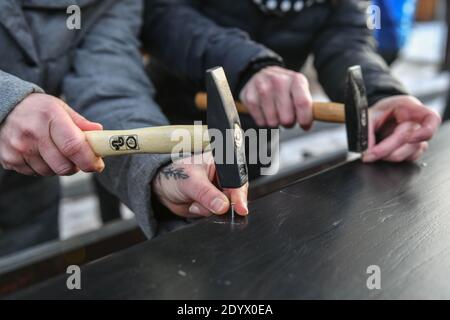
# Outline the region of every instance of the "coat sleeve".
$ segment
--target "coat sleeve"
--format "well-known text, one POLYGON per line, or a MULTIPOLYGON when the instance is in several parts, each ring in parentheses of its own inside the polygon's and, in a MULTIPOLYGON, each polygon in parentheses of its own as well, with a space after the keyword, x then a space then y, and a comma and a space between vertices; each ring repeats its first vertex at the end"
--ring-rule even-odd
MULTIPOLYGON (((82 42, 75 52, 72 71, 65 77, 63 84, 63 93, 69 105, 89 119, 103 124, 105 129, 130 129, 134 128, 167 125, 167 121, 152 98, 153 89, 145 73, 141 55, 139 49, 138 34, 141 26, 142 16, 141 1, 131 0, 114 1, 97 21, 87 32, 82 42)), ((157 222, 150 202, 151 196, 151 180, 161 166, 170 161, 170 155, 135 155, 131 156, 112 157, 105 159, 106 169, 98 177, 101 183, 110 191, 121 199, 136 215, 137 220, 147 237, 153 237, 157 228, 157 222)))
POLYGON ((263 60, 270 60, 277 65, 282 64, 282 58, 262 45, 251 40, 247 33, 235 28, 227 28, 220 26, 197 10, 192 1, 184 0, 145 0, 144 25, 142 37, 145 48, 154 56, 167 65, 180 76, 194 82, 198 88, 202 88, 204 84, 204 74, 207 69, 218 66, 222 66, 227 74, 228 81, 233 92, 236 96, 241 86, 240 77, 253 63, 263 60))
POLYGON ((367 25, 367 17, 366 13, 368 1, 350 0, 342 0, 331 10, 328 22, 315 41, 314 48, 315 66, 318 72, 319 80, 329 97, 333 100, 343 102, 345 98, 345 83, 347 68, 353 65, 361 65, 366 86, 369 105, 372 105, 381 99, 390 96, 402 94, 406 92, 402 85, 391 75, 388 67, 375 50, 375 41, 371 31, 367 25))
POLYGON ((4 72, 0 69, 0 124, 4 121, 13 108, 29 95, 33 93, 43 93, 43 90, 35 84, 25 81, 19 78, 8 73, 4 72))

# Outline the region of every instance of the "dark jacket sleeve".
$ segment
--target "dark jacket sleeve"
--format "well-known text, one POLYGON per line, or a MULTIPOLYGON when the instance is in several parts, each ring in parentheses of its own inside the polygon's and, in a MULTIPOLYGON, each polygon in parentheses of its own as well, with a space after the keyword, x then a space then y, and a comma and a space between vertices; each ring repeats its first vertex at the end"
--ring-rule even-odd
POLYGON ((351 0, 341 0, 336 2, 334 10, 330 11, 330 16, 327 23, 314 43, 315 66, 318 72, 319 80, 329 97, 335 101, 345 101, 345 81, 347 68, 354 65, 361 65, 368 95, 369 105, 372 105, 381 99, 390 96, 402 94, 406 92, 402 85, 391 75, 388 67, 380 56, 376 55, 375 42, 371 31, 367 26, 367 20, 366 11, 369 1, 351 0))
POLYGON ((244 72, 254 63, 270 60, 277 65, 281 63, 281 58, 271 50, 251 40, 248 34, 238 29, 221 27, 198 11, 193 1, 181 0, 145 0, 144 27, 142 37, 144 45, 149 52, 151 56, 155 56, 165 64, 169 66, 180 76, 194 82, 199 88, 203 87, 205 70, 217 66, 222 66, 225 71, 233 93, 237 96, 240 86, 240 79, 244 72))
MULTIPOLYGON (((73 68, 63 81, 63 93, 69 105, 91 120, 102 123, 105 129, 129 129, 141 127, 167 125, 167 121, 152 98, 153 89, 145 73, 139 49, 138 34, 141 26, 142 2, 134 0, 122 0, 107 8, 101 17, 87 32, 82 42, 75 52, 73 68)), ((130 156, 113 157, 105 159, 106 169, 99 177, 101 183, 109 190, 116 195, 134 212, 139 223, 146 235, 150 237, 154 235, 158 227, 154 212, 150 203, 151 195, 151 181, 157 170, 171 159, 169 155, 136 155, 130 156)))

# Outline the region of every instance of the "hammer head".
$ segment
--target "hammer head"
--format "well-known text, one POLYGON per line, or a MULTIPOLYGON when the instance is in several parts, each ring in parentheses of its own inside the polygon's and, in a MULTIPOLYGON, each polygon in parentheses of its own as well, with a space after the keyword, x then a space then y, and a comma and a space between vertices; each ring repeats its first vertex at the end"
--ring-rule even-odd
POLYGON ((226 77, 223 68, 217 67, 207 71, 206 78, 206 84, 208 104, 207 113, 207 123, 211 139, 218 138, 216 134, 220 134, 222 141, 212 141, 213 152, 220 185, 223 188, 238 188, 245 184, 248 180, 248 173, 245 153, 244 136, 234 100, 226 77))
POLYGON ((368 104, 364 82, 361 67, 359 66, 353 66, 348 69, 347 78, 347 93, 345 106, 346 122, 348 145, 350 151, 361 153, 368 149, 368 104))

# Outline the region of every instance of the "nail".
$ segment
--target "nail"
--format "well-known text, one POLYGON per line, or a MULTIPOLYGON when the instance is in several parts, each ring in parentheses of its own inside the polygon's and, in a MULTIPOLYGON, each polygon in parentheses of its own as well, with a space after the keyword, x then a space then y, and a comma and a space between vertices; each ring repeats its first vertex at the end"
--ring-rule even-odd
POLYGON ((222 198, 215 198, 211 203, 211 208, 214 213, 216 213, 216 214, 224 211, 227 205, 227 201, 226 203, 222 198))
POLYGON ((245 214, 248 215, 249 211, 248 207, 248 203, 246 202, 242 203, 244 204, 245 214))
POLYGON ((200 215, 200 209, 196 204, 193 204, 189 207, 189 211, 191 214, 200 215))
POLYGON ((101 173, 103 172, 105 168, 105 164, 103 160, 100 160, 99 165, 98 163, 98 168, 97 172, 101 173))

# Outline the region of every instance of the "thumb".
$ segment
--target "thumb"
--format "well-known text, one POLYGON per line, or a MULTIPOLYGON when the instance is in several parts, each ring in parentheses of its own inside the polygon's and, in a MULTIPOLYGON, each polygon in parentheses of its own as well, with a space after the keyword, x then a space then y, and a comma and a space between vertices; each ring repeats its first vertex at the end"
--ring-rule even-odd
POLYGON ((225 194, 218 190, 216 186, 213 185, 206 175, 201 175, 195 179, 192 179, 192 184, 189 185, 185 193, 195 202, 199 204, 203 207, 218 215, 225 214, 229 209, 230 204, 228 199, 225 194))
POLYGON ((85 118, 68 106, 65 106, 65 109, 68 113, 74 123, 78 126, 80 130, 85 131, 90 131, 103 130, 103 126, 101 124, 93 122, 90 121, 85 118))

